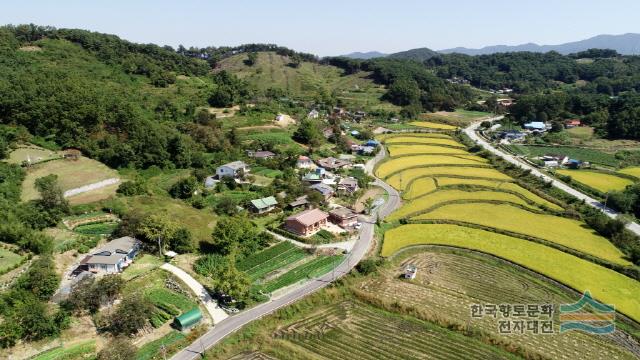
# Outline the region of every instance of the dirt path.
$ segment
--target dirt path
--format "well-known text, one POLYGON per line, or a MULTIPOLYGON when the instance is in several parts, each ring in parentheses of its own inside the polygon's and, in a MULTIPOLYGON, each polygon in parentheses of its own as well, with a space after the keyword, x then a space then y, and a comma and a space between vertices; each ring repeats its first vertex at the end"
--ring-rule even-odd
POLYGON ((361 213, 365 208, 365 201, 368 199, 374 199, 384 194, 384 190, 382 188, 376 187, 372 187, 367 190, 356 202, 354 206, 354 210, 358 213, 361 213))
POLYGON ((112 185, 114 185, 120 182, 120 178, 110 178, 98 182, 86 185, 76 188, 68 190, 64 192, 64 197, 69 197, 91 191, 96 190, 112 185))

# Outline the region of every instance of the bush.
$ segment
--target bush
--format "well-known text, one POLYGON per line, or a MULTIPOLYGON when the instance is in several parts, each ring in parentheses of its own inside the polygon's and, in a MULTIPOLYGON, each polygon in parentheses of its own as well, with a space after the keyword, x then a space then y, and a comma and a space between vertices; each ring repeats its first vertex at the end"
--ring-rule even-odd
POLYGON ((147 193, 147 189, 145 183, 141 181, 128 181, 119 185, 118 190, 117 188, 117 193, 126 196, 130 196, 143 195, 147 193))
POLYGON ((367 275, 372 274, 377 272, 379 267, 384 263, 384 260, 380 258, 369 258, 363 260, 356 265, 356 270, 363 275, 367 275))

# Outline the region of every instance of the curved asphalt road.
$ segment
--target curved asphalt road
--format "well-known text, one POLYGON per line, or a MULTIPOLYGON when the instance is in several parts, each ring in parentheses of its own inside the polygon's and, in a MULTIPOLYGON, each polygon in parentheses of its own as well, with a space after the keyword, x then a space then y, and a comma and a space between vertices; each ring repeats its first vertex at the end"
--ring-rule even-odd
MULTIPOLYGON (((193 360, 201 357, 205 349, 214 345, 225 337, 249 323, 273 312, 280 308, 295 302, 312 293, 325 287, 337 278, 346 274, 362 259, 369 249, 373 238, 375 221, 362 215, 360 219, 362 223, 359 237, 351 252, 347 255, 342 263, 337 266, 335 270, 323 276, 309 280, 307 282, 282 296, 232 316, 222 321, 186 348, 173 356, 172 360, 193 360)), ((388 200, 378 208, 377 213, 380 219, 384 218, 400 206, 400 197, 398 192, 386 183, 376 178, 374 183, 387 191, 389 195, 388 200)), ((380 152, 370 161, 366 165, 366 171, 371 174, 376 163, 387 155, 383 145, 380 152)))
MULTIPOLYGON (((617 218, 620 214, 614 210, 606 206, 597 200, 541 172, 534 167, 521 161, 517 158, 495 148, 481 137, 476 132, 480 125, 481 121, 472 124, 463 130, 469 137, 487 150, 509 162, 524 169, 530 170, 533 175, 541 178, 550 183, 555 187, 579 199, 585 201, 585 203, 604 212, 608 216, 612 218, 617 218)), ((635 234, 640 236, 640 224, 633 222, 627 224, 627 228, 635 234)), ((492 121, 501 119, 504 117, 500 116, 487 120, 492 121)))

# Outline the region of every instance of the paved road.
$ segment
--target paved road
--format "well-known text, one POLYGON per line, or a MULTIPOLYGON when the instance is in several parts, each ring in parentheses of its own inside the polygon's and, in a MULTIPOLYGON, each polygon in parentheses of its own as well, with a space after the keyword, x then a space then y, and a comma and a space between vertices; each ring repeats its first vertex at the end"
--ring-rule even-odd
MULTIPOLYGON (((187 347, 172 357, 173 360, 193 360, 200 357, 204 350, 214 345, 225 337, 247 324, 271 313, 283 307, 295 302, 316 291, 325 287, 337 278, 347 274, 366 254, 372 242, 375 220, 361 215, 360 220, 362 224, 358 240, 351 252, 347 255, 342 263, 337 266, 335 270, 323 276, 310 280, 292 291, 270 301, 232 316, 221 322, 187 347)), ((377 178, 375 184, 382 187, 389 193, 389 200, 379 207, 377 213, 380 218, 384 218, 400 206, 400 196, 396 190, 377 178)), ((371 175, 375 162, 382 160, 386 154, 383 148, 366 166, 366 169, 371 175)))
MULTIPOLYGON (((475 122, 463 130, 469 137, 487 150, 509 162, 524 169, 530 170, 532 175, 539 177, 552 184, 553 186, 566 192, 580 200, 584 200, 587 204, 602 211, 608 216, 612 218, 617 218, 620 214, 593 198, 541 172, 536 168, 521 161, 516 157, 499 150, 495 148, 481 137, 476 132, 482 122, 475 122)), ((640 237, 640 225, 634 222, 630 222, 626 227, 631 231, 640 237)), ((489 121, 500 120, 502 116, 489 119, 489 121)))
POLYGON ((207 311, 210 315, 214 324, 217 324, 228 318, 227 313, 219 307, 206 290, 202 284, 201 284, 190 275, 183 270, 171 264, 166 263, 161 266, 162 269, 172 273, 179 278, 196 294, 200 301, 202 301, 207 311))

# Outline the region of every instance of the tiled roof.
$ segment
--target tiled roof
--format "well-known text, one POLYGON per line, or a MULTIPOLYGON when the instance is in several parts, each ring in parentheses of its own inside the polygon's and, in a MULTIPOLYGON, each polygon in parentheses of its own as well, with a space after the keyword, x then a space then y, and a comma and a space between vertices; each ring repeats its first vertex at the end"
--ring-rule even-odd
POLYGON ((310 209, 291 216, 286 219, 289 220, 293 220, 301 223, 307 226, 311 225, 328 218, 328 214, 321 210, 317 209, 310 209))

